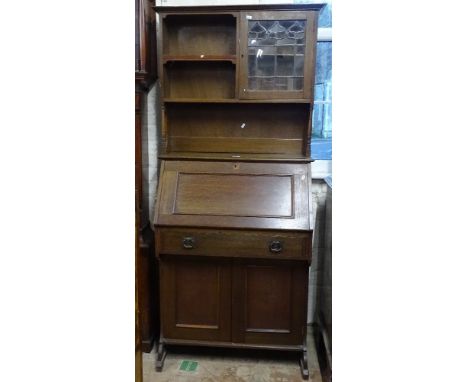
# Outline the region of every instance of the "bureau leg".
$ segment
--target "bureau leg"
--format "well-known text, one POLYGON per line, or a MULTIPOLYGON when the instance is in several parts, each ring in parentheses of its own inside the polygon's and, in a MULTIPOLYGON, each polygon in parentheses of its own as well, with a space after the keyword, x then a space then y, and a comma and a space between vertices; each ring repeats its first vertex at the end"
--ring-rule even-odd
POLYGON ((163 368, 165 359, 167 352, 166 348, 163 342, 159 342, 157 350, 156 369, 157 372, 161 372, 163 368))
POLYGON ((308 356, 307 349, 305 346, 302 353, 301 352, 300 365, 302 377, 304 380, 308 380, 309 378, 308 360, 308 356))

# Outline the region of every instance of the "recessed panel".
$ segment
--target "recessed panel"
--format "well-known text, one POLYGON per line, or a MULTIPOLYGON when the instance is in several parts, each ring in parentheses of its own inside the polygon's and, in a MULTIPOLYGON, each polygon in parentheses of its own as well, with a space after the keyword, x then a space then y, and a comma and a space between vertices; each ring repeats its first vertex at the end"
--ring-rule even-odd
POLYGON ((310 230, 309 186, 310 178, 307 164, 234 162, 220 161, 162 161, 161 172, 154 222, 156 226, 166 226, 245 229, 247 228, 306 231, 310 230))
POLYGON ((251 332, 266 332, 289 333, 291 325, 291 288, 292 274, 291 268, 287 267, 283 268, 270 266, 260 266, 252 265, 247 267, 246 272, 246 306, 245 310, 246 318, 246 331, 251 332))
POLYGON ((179 173, 174 208, 175 214, 259 217, 293 217, 293 176, 269 175, 240 175, 218 174, 195 174, 179 173))
POLYGON ((200 263, 194 262, 180 262, 176 269, 175 291, 176 301, 176 327, 218 329, 219 321, 219 317, 220 281, 219 266, 215 264, 200 263))

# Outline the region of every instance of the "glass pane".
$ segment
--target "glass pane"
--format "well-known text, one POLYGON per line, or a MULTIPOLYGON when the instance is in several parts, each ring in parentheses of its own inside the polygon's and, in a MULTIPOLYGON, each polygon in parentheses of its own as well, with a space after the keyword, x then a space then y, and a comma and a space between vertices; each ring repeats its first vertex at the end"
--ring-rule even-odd
POLYGON ((277 53, 277 48, 274 46, 265 46, 260 49, 259 48, 259 52, 261 50, 262 51, 262 55, 276 55, 277 53))
POLYGON ((252 56, 255 61, 256 59, 256 62, 257 66, 256 75, 261 76, 272 76, 275 74, 275 70, 274 66, 275 62, 275 56, 262 56, 258 57, 256 56, 252 56))
POLYGON ((303 90, 304 62, 306 20, 248 20, 248 86, 249 90, 267 90, 272 91, 283 90, 281 91, 303 90))
POLYGON ((295 78, 294 81, 294 90, 302 90, 303 88, 303 78, 295 78))
MULTIPOLYGON (((332 80, 332 42, 317 42, 316 68, 313 115, 311 149, 311 157, 316 160, 332 160, 332 145, 331 141, 332 133, 332 98, 331 94, 332 80)), ((332 0, 324 0, 323 2, 328 4, 321 10, 318 19, 318 28, 332 28, 332 0)), ((309 3, 309 0, 294 0, 294 3, 309 3)), ((299 53, 300 45, 298 45, 296 53, 299 53)))
POLYGON ((288 78, 284 77, 276 77, 276 89, 281 90, 288 90, 288 78))
POLYGON ((249 88, 253 88, 254 89, 258 87, 257 82, 257 78, 253 77, 250 77, 249 79, 248 86, 249 88))
POLYGON ((277 70, 275 74, 279 76, 292 76, 294 73, 294 56, 287 56, 279 55, 281 56, 277 56, 277 70))
POLYGON ((305 54, 305 47, 302 45, 294 47, 296 48, 296 54, 305 54))
POLYGON ((302 76, 304 72, 304 56, 296 56, 294 59, 294 75, 298 76, 302 76))
POLYGON ((332 42, 317 42, 316 65, 316 73, 315 82, 316 84, 323 83, 327 81, 331 81, 332 73, 332 42))
POLYGON ((331 144, 332 130, 332 42, 317 42, 316 70, 314 100, 311 151, 311 155, 313 159, 332 159, 332 146, 331 144))
POLYGON ((332 42, 319 42, 317 45, 317 57, 315 83, 313 121, 312 132, 313 138, 322 139, 327 139, 331 137, 331 125, 332 81, 332 58, 331 54, 332 50, 332 42))
POLYGON ((253 76, 257 75, 256 66, 256 62, 255 55, 249 55, 248 58, 248 67, 249 73, 252 77, 253 76))
POLYGON ((329 27, 327 28, 332 27, 332 5, 330 1, 320 12, 318 20, 318 27, 320 28, 329 27))
POLYGON ((279 40, 277 41, 277 45, 294 45, 296 44, 296 40, 288 38, 284 38, 286 39, 279 40))
POLYGON ((265 90, 274 90, 275 88, 275 78, 260 78, 260 87, 265 90))
POLYGON ((279 55, 294 55, 294 46, 280 46, 276 48, 279 55))

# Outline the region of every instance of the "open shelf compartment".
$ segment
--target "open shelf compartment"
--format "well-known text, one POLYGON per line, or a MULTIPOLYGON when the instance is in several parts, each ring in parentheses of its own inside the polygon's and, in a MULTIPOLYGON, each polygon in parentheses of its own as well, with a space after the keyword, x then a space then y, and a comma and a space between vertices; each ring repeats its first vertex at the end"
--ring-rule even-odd
POLYGON ((170 99, 234 99, 236 95, 236 66, 228 62, 178 62, 169 62, 164 65, 165 76, 164 87, 164 92, 165 98, 170 99))
POLYGON ((165 122, 168 133, 167 153, 187 153, 191 152, 198 153, 267 154, 289 155, 297 158, 304 155, 304 142, 306 138, 307 126, 309 122, 310 106, 306 104, 272 104, 198 103, 166 103, 165 122))
POLYGON ((211 56, 220 59, 231 59, 237 55, 237 28, 236 30, 237 21, 236 16, 229 14, 206 15, 200 14, 194 15, 168 15, 164 17, 163 24, 163 56, 170 57, 174 59, 186 57, 186 58, 195 57, 208 59, 211 56))

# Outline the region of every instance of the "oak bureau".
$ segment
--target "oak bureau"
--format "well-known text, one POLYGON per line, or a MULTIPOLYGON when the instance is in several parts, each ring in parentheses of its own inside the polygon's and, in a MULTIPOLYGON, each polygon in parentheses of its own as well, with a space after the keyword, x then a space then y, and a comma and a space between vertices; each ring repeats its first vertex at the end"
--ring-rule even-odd
POLYGON ((154 219, 156 255, 159 262, 161 329, 157 359, 157 370, 162 371, 168 345, 185 345, 272 349, 298 352, 303 378, 308 379, 306 336, 308 280, 314 222, 314 214, 310 193, 311 184, 310 147, 318 12, 324 4, 239 6, 156 7, 158 75, 162 91, 161 109, 162 121, 159 143, 160 173, 154 219))

